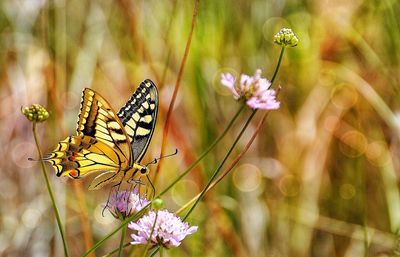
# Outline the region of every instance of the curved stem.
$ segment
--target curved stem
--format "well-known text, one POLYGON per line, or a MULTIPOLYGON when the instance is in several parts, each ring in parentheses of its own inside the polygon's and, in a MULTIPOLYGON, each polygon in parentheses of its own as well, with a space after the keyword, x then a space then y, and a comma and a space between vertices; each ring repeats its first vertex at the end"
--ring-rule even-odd
MULTIPOLYGON (((192 19, 192 23, 185 49, 184 55, 181 64, 178 74, 170 104, 167 112, 165 124, 163 132, 161 147, 160 153, 160 157, 163 156, 165 146, 168 134, 170 119, 172 112, 176 99, 183 73, 191 44, 192 39, 197 17, 199 5, 200 0, 195 0, 195 4, 192 19)), ((156 169, 154 179, 154 184, 157 184, 158 175, 162 164, 162 159, 161 159, 156 169)))
POLYGON ((50 196, 53 208, 55 214, 58 227, 61 237, 63 243, 64 253, 65 256, 68 257, 68 250, 62 223, 60 218, 59 211, 57 207, 53 191, 50 184, 47 174, 43 159, 42 153, 40 149, 40 146, 39 141, 37 135, 36 126, 36 122, 33 122, 33 133, 36 145, 38 152, 44 178, 45 178, 46 185, 50 196))
POLYGON ((237 143, 250 123, 250 122, 256 113, 257 109, 253 110, 253 111, 243 127, 239 134, 230 148, 219 165, 214 172, 212 176, 209 180, 207 184, 195 202, 186 214, 182 220, 186 220, 203 197, 206 192, 210 186, 214 179, 218 174, 224 164, 232 152, 237 143))
MULTIPOLYGON (((225 171, 216 179, 213 182, 207 190, 206 193, 210 190, 224 178, 236 165, 242 157, 247 151, 250 147, 258 134, 261 128, 264 123, 269 112, 266 112, 263 116, 261 120, 256 127, 256 128, 252 136, 246 145, 235 159, 231 163, 225 171)), ((200 196, 200 193, 197 195, 188 202, 178 210, 177 209, 176 214, 179 214, 189 207, 190 205, 194 203, 196 199, 200 196)))
POLYGON ((126 225, 122 227, 121 232, 121 238, 119 246, 118 257, 121 257, 122 256, 122 252, 124 251, 122 251, 124 247, 124 243, 126 234, 127 225, 126 225))
POLYGON ((228 131, 232 126, 235 121, 239 115, 244 109, 246 105, 242 104, 240 108, 238 110, 225 129, 217 139, 215 139, 213 143, 199 156, 197 160, 196 160, 180 175, 168 186, 159 194, 156 198, 163 195, 164 194, 169 190, 178 182, 192 170, 209 152, 216 146, 227 133, 228 131))
POLYGON ((285 50, 285 47, 282 47, 281 50, 277 65, 275 69, 274 73, 271 79, 271 87, 276 77, 280 67, 282 59, 283 59, 283 55, 285 50))

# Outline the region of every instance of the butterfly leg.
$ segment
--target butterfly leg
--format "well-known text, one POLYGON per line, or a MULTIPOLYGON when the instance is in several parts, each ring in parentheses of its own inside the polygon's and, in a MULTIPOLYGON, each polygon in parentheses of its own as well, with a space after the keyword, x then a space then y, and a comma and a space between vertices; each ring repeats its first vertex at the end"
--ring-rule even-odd
POLYGON ((152 194, 151 198, 148 199, 153 199, 155 197, 155 193, 156 191, 154 186, 150 179, 149 175, 146 175, 146 177, 150 185, 152 190, 152 194))
POLYGON ((114 189, 115 189, 115 193, 118 193, 119 189, 119 187, 121 183, 119 183, 114 185, 113 185, 110 190, 109 193, 106 204, 105 205, 102 211, 102 215, 103 217, 105 216, 104 214, 105 208, 106 210, 108 206, 109 207, 110 198, 114 189), (118 189, 117 187, 118 185, 118 189))

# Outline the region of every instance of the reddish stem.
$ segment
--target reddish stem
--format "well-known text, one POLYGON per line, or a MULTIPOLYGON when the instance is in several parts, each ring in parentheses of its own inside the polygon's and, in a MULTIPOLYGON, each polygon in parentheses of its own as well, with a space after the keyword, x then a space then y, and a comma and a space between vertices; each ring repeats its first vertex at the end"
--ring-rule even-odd
MULTIPOLYGON (((169 130, 169 126, 172 112, 176 99, 183 73, 186 63, 188 55, 196 22, 196 18, 198 13, 198 9, 200 0, 195 0, 195 4, 192 19, 191 29, 188 38, 186 45, 184 54, 178 74, 174 89, 172 98, 169 106, 163 131, 162 144, 161 143, 160 157, 163 156, 166 144, 168 134, 169 130)), ((157 184, 158 175, 162 165, 162 159, 161 159, 156 169, 154 177, 154 184, 157 184)))

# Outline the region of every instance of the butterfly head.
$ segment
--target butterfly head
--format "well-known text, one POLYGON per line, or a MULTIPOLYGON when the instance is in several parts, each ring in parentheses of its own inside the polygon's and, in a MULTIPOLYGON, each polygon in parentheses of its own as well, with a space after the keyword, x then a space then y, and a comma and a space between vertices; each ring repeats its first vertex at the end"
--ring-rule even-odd
POLYGON ((146 166, 142 166, 140 169, 141 176, 142 175, 147 175, 149 173, 150 169, 146 166))

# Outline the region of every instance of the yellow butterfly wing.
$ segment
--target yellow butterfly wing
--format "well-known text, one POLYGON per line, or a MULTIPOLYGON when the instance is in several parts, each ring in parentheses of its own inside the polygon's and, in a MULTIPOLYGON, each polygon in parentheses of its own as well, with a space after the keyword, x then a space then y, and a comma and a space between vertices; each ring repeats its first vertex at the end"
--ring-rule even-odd
POLYGON ((90 89, 84 88, 81 104, 81 108, 77 124, 77 135, 81 135, 90 136, 100 140, 107 144, 117 151, 121 155, 127 159, 129 163, 125 163, 125 167, 132 162, 132 151, 130 147, 130 141, 120 120, 106 100, 97 93, 90 89))
POLYGON ((68 175, 74 178, 78 178, 87 174, 98 172, 102 172, 92 182, 89 189, 98 189, 109 183, 122 180, 125 169, 129 167, 132 160, 132 151, 130 147, 130 141, 119 119, 106 100, 92 90, 86 88, 83 92, 80 115, 78 117, 77 132, 77 136, 71 136, 60 142, 54 151, 42 158, 51 163, 56 171, 57 176, 64 176, 68 175))
POLYGON ((43 160, 50 162, 56 170, 56 176, 66 176, 68 175, 73 178, 78 178, 92 172, 107 170, 120 170, 120 165, 119 163, 120 159, 117 153, 109 146, 101 141, 89 136, 70 136, 58 143, 56 149, 43 157, 43 160))

